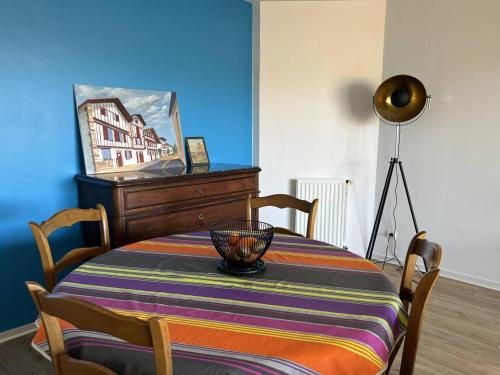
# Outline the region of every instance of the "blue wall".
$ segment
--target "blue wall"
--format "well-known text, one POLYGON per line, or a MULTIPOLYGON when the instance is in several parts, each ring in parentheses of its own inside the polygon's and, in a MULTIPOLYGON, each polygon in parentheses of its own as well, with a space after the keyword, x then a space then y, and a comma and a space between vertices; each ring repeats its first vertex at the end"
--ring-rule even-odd
MULTIPOLYGON (((22 0, 0 0, 0 258, 0 332, 33 321, 35 311, 23 284, 25 280, 42 280, 40 260, 27 224, 29 220, 41 221, 60 209, 77 205, 76 186, 72 177, 83 169, 72 89, 73 83, 158 90, 174 90, 178 92, 184 136, 204 135, 212 162, 251 163, 251 87, 252 81, 251 36, 252 12, 250 4, 241 0, 51 0, 44 1, 22 0)), ((78 242, 79 231, 72 229, 55 236, 57 252, 78 242)))

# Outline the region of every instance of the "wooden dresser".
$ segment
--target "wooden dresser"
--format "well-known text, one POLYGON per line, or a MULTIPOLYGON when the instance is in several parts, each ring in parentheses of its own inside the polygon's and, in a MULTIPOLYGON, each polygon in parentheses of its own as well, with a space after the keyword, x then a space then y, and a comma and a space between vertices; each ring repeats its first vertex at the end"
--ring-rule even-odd
MULTIPOLYGON (((159 236, 206 229, 212 224, 222 220, 244 218, 247 193, 258 195, 258 178, 259 168, 247 166, 227 164, 212 164, 208 166, 193 167, 191 171, 184 168, 116 173, 95 175, 87 175, 81 174, 76 176, 78 186, 79 204, 81 208, 95 207, 97 203, 103 204, 108 214, 112 247, 159 236)), ((98 232, 89 224, 84 227, 86 243, 96 243, 98 232)))

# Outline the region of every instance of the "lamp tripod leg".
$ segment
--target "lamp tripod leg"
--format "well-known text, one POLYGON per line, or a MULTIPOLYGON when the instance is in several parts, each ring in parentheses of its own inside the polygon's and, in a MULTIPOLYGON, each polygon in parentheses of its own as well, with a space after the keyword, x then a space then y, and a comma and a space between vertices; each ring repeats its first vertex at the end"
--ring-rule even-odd
POLYGON ((407 183, 402 164, 402 161, 398 161, 398 163, 402 178, 407 198, 408 203, 409 205, 412 218, 415 231, 418 234, 419 230, 414 211, 407 183))
POLYGON ((377 235, 387 196, 395 164, 399 162, 397 158, 391 158, 390 164, 386 178, 383 190, 378 209, 375 220, 370 239, 368 249, 366 255, 366 259, 371 259, 377 235))

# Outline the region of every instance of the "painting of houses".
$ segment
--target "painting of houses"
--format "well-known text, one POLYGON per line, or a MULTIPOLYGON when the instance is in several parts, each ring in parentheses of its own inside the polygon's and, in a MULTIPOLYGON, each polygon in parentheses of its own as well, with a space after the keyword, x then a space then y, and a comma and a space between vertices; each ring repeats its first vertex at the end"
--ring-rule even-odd
POLYGON ((81 85, 75 85, 74 89, 86 170, 88 174, 177 167, 185 165, 185 157, 182 145, 182 137, 177 96, 175 92, 164 92, 81 85))

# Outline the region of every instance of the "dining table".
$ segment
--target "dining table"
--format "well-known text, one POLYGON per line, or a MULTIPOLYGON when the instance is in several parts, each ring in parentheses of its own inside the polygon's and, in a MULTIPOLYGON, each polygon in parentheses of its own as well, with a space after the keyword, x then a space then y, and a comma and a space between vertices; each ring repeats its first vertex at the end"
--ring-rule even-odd
MULTIPOLYGON (((217 266, 222 258, 213 246, 209 232, 194 232, 154 238, 122 246, 91 259, 77 267, 58 283, 53 292, 85 300, 120 314, 144 319, 160 317, 168 322, 171 342, 174 374, 261 374, 268 375, 291 374, 378 374, 384 372, 392 349, 403 338, 408 321, 408 316, 394 286, 383 271, 370 261, 354 253, 323 242, 295 236, 275 234, 271 245, 262 258, 266 265, 265 271, 259 274, 244 276, 232 276, 219 272, 217 266)), ((122 375, 155 374, 152 348, 137 346, 103 333, 82 331, 61 320, 66 350, 73 357, 99 363, 122 375)), ((40 324, 31 345, 50 360, 44 327, 40 324)))

